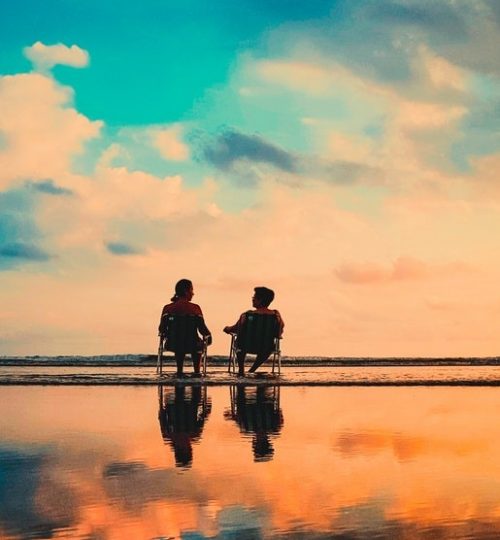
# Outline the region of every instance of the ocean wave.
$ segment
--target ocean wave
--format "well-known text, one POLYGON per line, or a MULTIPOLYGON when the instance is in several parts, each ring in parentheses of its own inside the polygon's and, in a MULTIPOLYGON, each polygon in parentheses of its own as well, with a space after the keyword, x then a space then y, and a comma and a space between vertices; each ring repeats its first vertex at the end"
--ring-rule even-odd
MULTIPOLYGON (((386 367, 395 366, 500 366, 500 357, 384 357, 350 357, 284 356, 281 361, 283 366, 325 367, 348 366, 370 367, 377 366, 386 367)), ((27 356, 0 356, 0 366, 99 366, 106 367, 115 366, 132 367, 130 366, 145 367, 156 365, 156 355, 146 354, 117 354, 113 355, 81 356, 75 355, 43 356, 39 355, 27 356)), ((216 366, 227 365, 227 356, 215 355, 208 358, 209 365, 216 366)), ((172 356, 165 356, 164 362, 168 365, 174 365, 174 360, 172 356)))

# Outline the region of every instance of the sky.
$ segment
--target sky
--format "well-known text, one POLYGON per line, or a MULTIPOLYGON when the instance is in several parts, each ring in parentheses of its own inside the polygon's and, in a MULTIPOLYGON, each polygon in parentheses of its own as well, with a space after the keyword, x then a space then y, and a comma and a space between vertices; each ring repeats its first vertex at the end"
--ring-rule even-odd
POLYGON ((155 353, 159 315, 179 278, 194 281, 195 297, 215 338, 210 353, 225 354, 230 346, 221 329, 250 306, 254 286, 270 286, 277 294, 272 307, 280 310, 286 325, 282 347, 284 355, 329 356, 498 356, 500 300, 500 4, 494 0, 384 0, 287 2, 283 0, 144 1, 47 0, 42 7, 33 0, 1 3, 0 74, 0 355, 155 353))

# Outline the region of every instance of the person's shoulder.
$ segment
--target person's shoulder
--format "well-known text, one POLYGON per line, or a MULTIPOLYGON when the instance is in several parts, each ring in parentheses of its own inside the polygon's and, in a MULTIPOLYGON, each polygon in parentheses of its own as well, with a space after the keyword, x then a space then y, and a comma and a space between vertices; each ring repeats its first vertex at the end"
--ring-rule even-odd
POLYGON ((194 314, 202 315, 202 311, 200 305, 190 302, 189 304, 190 308, 194 314))

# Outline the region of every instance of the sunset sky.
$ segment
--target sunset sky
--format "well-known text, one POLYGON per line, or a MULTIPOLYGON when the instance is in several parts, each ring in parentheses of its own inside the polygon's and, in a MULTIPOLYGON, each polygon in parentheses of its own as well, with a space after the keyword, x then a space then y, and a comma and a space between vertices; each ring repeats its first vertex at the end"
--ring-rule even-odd
POLYGON ((253 286, 265 285, 277 291, 274 307, 280 310, 286 323, 283 351, 286 355, 361 356, 440 356, 499 355, 500 342, 500 3, 495 0, 315 0, 294 3, 283 0, 183 1, 152 0, 113 2, 106 0, 19 0, 0 4, 0 355, 154 353, 159 314, 179 278, 190 278, 214 339, 212 354, 226 353, 229 339, 220 330, 250 306, 253 286))

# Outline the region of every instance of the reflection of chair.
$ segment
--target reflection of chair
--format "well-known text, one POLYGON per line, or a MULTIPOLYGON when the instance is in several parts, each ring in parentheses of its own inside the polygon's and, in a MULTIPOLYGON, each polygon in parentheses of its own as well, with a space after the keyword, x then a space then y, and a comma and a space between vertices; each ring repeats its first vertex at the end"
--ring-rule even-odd
POLYGON ((207 345, 207 337, 200 338, 198 330, 203 320, 200 316, 190 315, 167 314, 162 317, 159 329, 159 341, 157 365, 157 373, 161 374, 163 366, 163 351, 170 351, 178 354, 195 353, 201 354, 201 368, 203 375, 206 375, 207 345))
POLYGON ((229 358, 228 372, 235 372, 236 368, 236 362, 238 353, 245 353, 268 356, 272 356, 272 373, 274 373, 276 364, 279 375, 281 371, 280 333, 281 331, 279 320, 277 316, 273 314, 267 314, 247 312, 244 319, 239 328, 237 334, 231 334, 231 342, 229 358))
POLYGON ((226 419, 235 421, 243 434, 252 434, 252 444, 255 461, 267 461, 273 458, 274 452, 272 437, 278 435, 283 425, 283 415, 280 406, 280 386, 261 385, 254 387, 239 384, 230 386, 230 409, 225 411, 224 415, 226 419))
POLYGON ((170 387, 159 385, 158 389, 159 405, 159 422, 163 440, 173 448, 177 467, 190 467, 193 459, 192 443, 200 440, 205 422, 211 411, 211 402, 207 396, 207 387, 196 384, 191 386, 181 385, 170 387))

